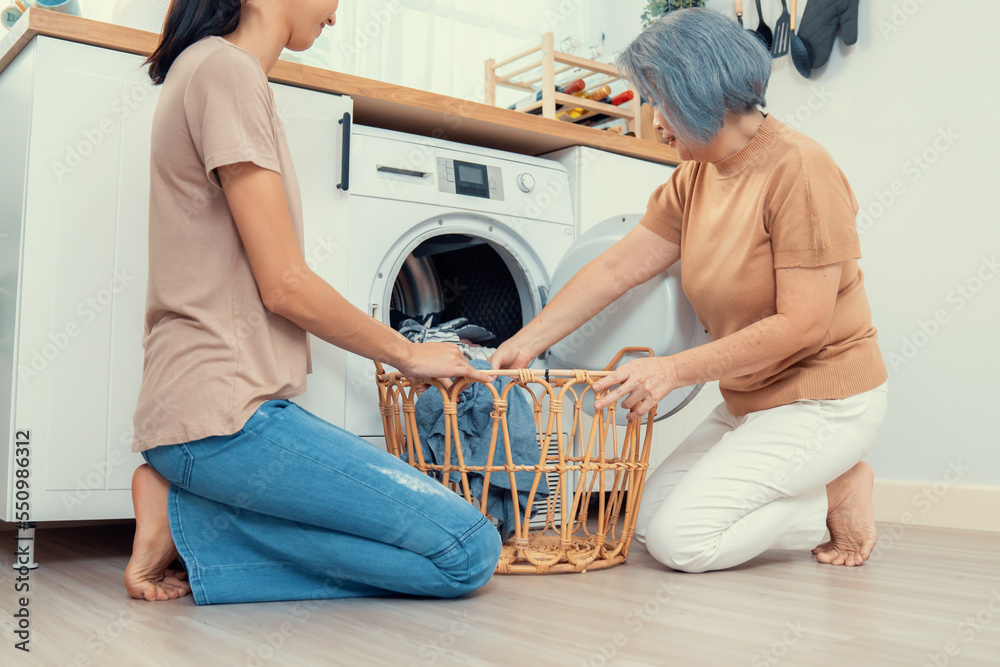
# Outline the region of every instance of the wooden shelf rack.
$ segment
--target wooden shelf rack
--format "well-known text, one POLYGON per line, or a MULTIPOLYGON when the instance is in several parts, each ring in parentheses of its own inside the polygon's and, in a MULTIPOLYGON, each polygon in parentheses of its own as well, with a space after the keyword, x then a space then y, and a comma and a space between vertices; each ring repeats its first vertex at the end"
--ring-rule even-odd
POLYGON ((589 112, 569 122, 577 124, 599 114, 626 120, 627 131, 634 132, 636 137, 642 139, 641 100, 638 90, 626 81, 627 88, 633 92, 634 98, 620 107, 556 91, 556 78, 583 79, 588 93, 610 84, 624 80, 613 65, 561 52, 555 49, 553 32, 543 34, 540 44, 498 62, 494 58, 485 61, 486 84, 485 104, 496 106, 496 86, 519 90, 529 95, 541 91, 542 97, 538 101, 518 107, 517 111, 526 113, 541 109, 543 118, 557 119, 571 109, 581 108, 589 112))

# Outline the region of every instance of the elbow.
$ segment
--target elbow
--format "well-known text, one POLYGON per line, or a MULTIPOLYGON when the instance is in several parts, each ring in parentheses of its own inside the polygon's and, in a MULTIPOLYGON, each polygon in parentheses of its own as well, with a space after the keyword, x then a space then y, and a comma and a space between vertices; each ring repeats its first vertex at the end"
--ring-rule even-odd
POLYGON ((295 314, 299 310, 296 303, 296 292, 280 285, 266 288, 262 288, 258 286, 263 304, 267 310, 274 314, 284 317, 294 322, 295 314))
POLYGON ((801 334, 800 339, 803 348, 808 348, 820 346, 827 339, 828 323, 825 324, 815 324, 806 328, 801 334))
POLYGON ((830 321, 822 322, 816 320, 808 321, 791 318, 786 316, 787 335, 786 339, 789 343, 789 347, 799 350, 811 348, 821 345, 826 340, 830 321))
POLYGON ((629 290, 644 282, 647 278, 641 275, 635 266, 625 270, 620 266, 609 262, 601 266, 598 275, 607 279, 602 280, 596 280, 590 285, 605 285, 610 292, 613 300, 619 298, 629 290))
POLYGON ((297 313, 302 312, 301 302, 308 282, 313 274, 305 265, 287 270, 279 276, 265 282, 258 281, 258 288, 263 303, 268 310, 273 313, 294 321, 297 313))

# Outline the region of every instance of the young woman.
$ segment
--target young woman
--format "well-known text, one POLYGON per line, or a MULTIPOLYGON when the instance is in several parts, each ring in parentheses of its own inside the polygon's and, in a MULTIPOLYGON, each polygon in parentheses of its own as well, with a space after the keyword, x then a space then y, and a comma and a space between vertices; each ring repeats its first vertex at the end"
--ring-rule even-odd
POLYGON ((307 332, 358 355, 389 363, 411 377, 488 377, 468 364, 455 344, 415 344, 358 310, 306 266, 302 244, 302 216, 298 184, 267 78, 282 49, 305 50, 335 18, 338 0, 172 0, 160 44, 148 60, 151 79, 162 87, 152 125, 148 287, 144 337, 145 361, 136 412, 133 448, 148 462, 135 471, 132 490, 137 522, 133 553, 125 574, 126 589, 136 599, 166 600, 192 593, 196 604, 406 594, 454 597, 482 586, 492 575, 501 547, 498 532, 473 506, 387 453, 305 411, 289 399, 304 392, 311 364, 307 332), (167 569, 179 555, 187 572, 167 569))
POLYGON ((683 161, 667 182, 652 194, 645 217, 623 240, 581 270, 523 330, 499 348, 492 358, 494 368, 520 367, 584 323, 618 297, 683 259, 682 286, 714 341, 673 356, 632 361, 593 386, 598 391, 619 385, 598 403, 598 408, 622 397, 630 418, 639 418, 674 388, 719 379, 724 401, 650 476, 645 487, 635 534, 657 560, 677 570, 696 572, 734 567, 771 548, 812 550, 820 562, 854 567, 868 559, 876 539, 871 496, 872 468, 860 460, 872 448, 886 412, 886 374, 857 261, 861 255, 855 221, 858 205, 844 175, 821 146, 762 112, 772 59, 764 47, 736 23, 706 9, 673 11, 646 30, 622 53, 618 66, 656 108, 655 125, 683 161), (817 547, 828 527, 832 540, 817 547))

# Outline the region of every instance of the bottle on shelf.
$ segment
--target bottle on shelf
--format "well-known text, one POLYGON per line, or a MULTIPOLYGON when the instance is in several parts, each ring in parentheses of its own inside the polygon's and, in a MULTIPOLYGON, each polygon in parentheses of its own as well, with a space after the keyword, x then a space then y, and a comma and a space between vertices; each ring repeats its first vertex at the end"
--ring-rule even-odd
MULTIPOLYGON (((578 95, 585 87, 585 82, 581 79, 577 79, 564 86, 555 86, 556 92, 578 95)), ((538 91, 535 95, 527 97, 507 107, 511 110, 517 110, 517 108, 529 105, 542 99, 543 95, 543 91, 538 91)), ((527 112, 536 115, 541 115, 542 111, 541 108, 527 112)))
MULTIPOLYGON (((618 106, 634 99, 634 93, 630 89, 610 99, 610 103, 615 106, 618 106)), ((599 114, 582 120, 581 123, 588 126, 596 125, 606 121, 612 118, 606 114, 599 114)))
POLYGON ((618 106, 624 103, 632 100, 635 96, 633 90, 628 90, 612 98, 612 102, 611 102, 614 106, 618 106))
POLYGON ((611 96, 611 89, 610 85, 605 85, 590 95, 591 99, 601 99, 611 96))
MULTIPOLYGON (((611 95, 611 89, 609 85, 604 85, 586 95, 588 99, 605 103, 611 103, 610 93, 611 95)), ((578 107, 568 111, 565 115, 574 120, 587 113, 588 110, 578 107)))
MULTIPOLYGON (((538 91, 535 95, 529 96, 522 99, 515 103, 508 106, 508 110, 515 110, 519 107, 527 106, 542 99, 543 95, 543 91, 538 91)), ((564 90, 558 86, 556 86, 556 92, 564 92, 564 90)), ((528 113, 540 113, 540 110, 535 110, 528 113)))

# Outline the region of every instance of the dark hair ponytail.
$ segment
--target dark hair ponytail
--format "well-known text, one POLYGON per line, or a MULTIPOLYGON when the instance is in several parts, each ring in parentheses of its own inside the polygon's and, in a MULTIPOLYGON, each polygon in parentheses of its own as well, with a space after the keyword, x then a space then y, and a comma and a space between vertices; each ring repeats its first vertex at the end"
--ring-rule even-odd
POLYGON ((162 84, 170 67, 178 55, 188 46, 210 35, 225 35, 234 31, 239 24, 240 12, 244 0, 172 0, 165 20, 160 43, 144 63, 150 65, 148 72, 155 86, 162 84))

